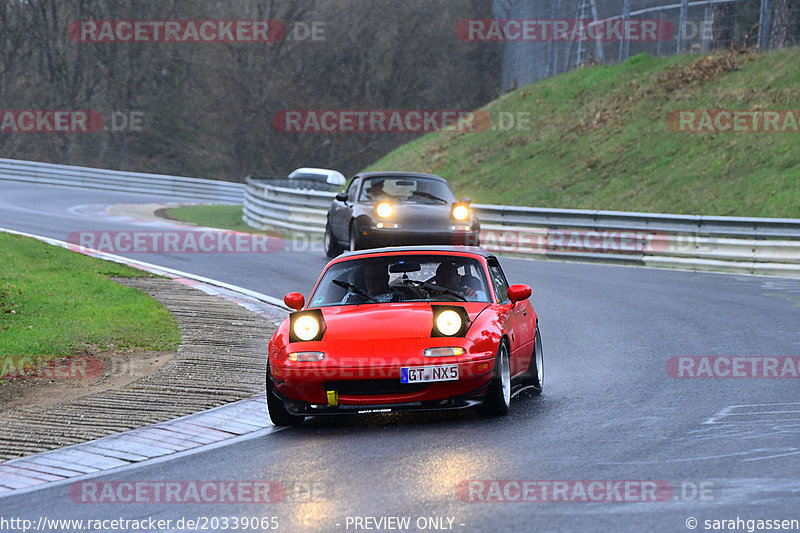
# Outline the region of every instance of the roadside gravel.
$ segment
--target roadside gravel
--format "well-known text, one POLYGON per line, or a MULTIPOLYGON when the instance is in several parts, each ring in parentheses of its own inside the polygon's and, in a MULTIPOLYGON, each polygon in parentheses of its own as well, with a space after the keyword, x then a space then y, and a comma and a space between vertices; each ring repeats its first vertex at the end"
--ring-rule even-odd
POLYGON ((126 278, 115 281, 143 290, 164 304, 175 317, 182 334, 182 341, 176 356, 157 371, 122 387, 40 407, 19 408, 0 412, 0 462, 47 451, 168 420, 250 397, 263 390, 268 340, 275 328, 274 322, 231 301, 196 289, 170 279, 156 278, 126 278))

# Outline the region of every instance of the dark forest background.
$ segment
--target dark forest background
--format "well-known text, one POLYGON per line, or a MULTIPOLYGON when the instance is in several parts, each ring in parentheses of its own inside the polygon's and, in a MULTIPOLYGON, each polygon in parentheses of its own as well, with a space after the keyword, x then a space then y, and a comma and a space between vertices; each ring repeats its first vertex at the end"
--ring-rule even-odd
MULTIPOLYGON (((504 49, 500 43, 472 43, 459 40, 455 25, 464 18, 546 17, 575 17, 587 0, 154 0, 0 0, 0 110, 96 110, 110 123, 113 117, 142 117, 141 129, 87 133, 0 133, 0 157, 240 181, 246 176, 283 176, 299 166, 330 167, 350 175, 417 136, 413 134, 379 133, 284 133, 273 129, 272 118, 278 111, 294 109, 475 109, 499 96, 502 88, 551 75, 549 43, 512 43, 504 49), (67 32, 71 21, 88 20, 278 20, 290 31, 316 24, 322 31, 322 40, 285 39, 272 43, 81 43, 71 40, 67 32)), ((711 49, 753 45, 758 29, 760 0, 746 1, 713 5, 711 49)), ((771 0, 770 48, 798 45, 800 0, 771 0)), ((624 0, 594 0, 600 18, 620 13, 624 0)), ((631 9, 669 3, 675 0, 634 0, 631 9)), ((689 16, 703 16, 698 7, 689 16)), ((618 54, 608 53, 612 63, 618 54)))
POLYGON ((208 1, 167 0, 134 2, 98 0, 4 0, 0 15, 0 109, 92 109, 102 113, 108 125, 112 113, 138 113, 143 118, 141 131, 78 133, 0 133, 0 157, 240 181, 247 175, 282 176, 300 166, 332 167, 350 175, 396 147, 414 138, 413 134, 280 133, 272 127, 273 114, 286 109, 474 109, 498 96, 501 45, 460 42, 454 31, 458 20, 471 17, 491 18, 491 0, 426 0, 208 1), (280 20, 291 33, 296 24, 321 27, 324 40, 284 40, 274 43, 78 43, 70 39, 67 29, 72 20, 163 20, 167 19, 280 20))

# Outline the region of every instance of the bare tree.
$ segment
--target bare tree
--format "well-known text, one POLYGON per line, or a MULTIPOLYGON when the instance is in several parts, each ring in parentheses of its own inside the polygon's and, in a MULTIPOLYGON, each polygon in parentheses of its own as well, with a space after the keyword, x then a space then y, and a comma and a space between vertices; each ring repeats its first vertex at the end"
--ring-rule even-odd
POLYGON ((773 4, 772 25, 770 35, 770 48, 776 49, 794 45, 798 42, 798 21, 800 21, 800 0, 773 0, 773 4))

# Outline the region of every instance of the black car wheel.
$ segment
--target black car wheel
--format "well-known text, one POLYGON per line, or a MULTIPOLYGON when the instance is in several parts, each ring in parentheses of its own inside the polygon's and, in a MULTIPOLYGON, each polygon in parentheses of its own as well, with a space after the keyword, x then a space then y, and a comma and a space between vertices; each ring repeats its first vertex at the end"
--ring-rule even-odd
POLYGON ((529 368, 526 373, 525 382, 532 394, 537 395, 541 394, 543 387, 544 375, 543 352, 540 333, 538 325, 535 332, 534 349, 531 359, 529 368))
POLYGON ((495 366, 491 381, 482 406, 482 410, 486 415, 495 416, 501 416, 506 414, 510 406, 511 392, 511 383, 510 360, 508 349, 504 341, 501 341, 496 358, 495 366))
POLYGON ((324 239, 324 247, 327 257, 332 258, 337 256, 342 253, 342 249, 336 241, 335 237, 332 234, 329 223, 326 224, 324 239))
POLYGON ((266 380, 266 396, 269 415, 272 422, 275 426, 296 426, 301 424, 305 418, 304 416, 294 415, 288 412, 283 402, 273 393, 274 388, 270 374, 269 366, 268 365, 266 380))
POLYGON ((353 222, 350 227, 349 236, 349 251, 358 251, 361 247, 361 242, 358 235, 357 223, 353 222))

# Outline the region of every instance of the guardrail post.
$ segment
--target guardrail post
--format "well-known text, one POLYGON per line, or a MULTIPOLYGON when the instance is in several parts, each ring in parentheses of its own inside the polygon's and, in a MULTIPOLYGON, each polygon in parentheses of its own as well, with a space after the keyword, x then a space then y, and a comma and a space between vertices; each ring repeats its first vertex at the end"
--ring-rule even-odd
POLYGON ((683 53, 685 35, 686 25, 688 14, 689 0, 682 0, 679 17, 679 26, 677 42, 677 53, 683 53))
MULTIPOLYGON (((630 42, 628 39, 623 39, 620 45, 619 54, 619 58, 618 60, 621 64, 623 61, 628 59, 630 51, 629 52, 630 42)), ((622 18, 623 28, 630 16, 630 0, 624 0, 622 18)))

